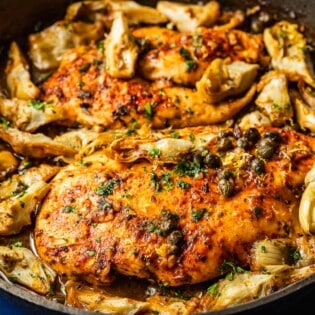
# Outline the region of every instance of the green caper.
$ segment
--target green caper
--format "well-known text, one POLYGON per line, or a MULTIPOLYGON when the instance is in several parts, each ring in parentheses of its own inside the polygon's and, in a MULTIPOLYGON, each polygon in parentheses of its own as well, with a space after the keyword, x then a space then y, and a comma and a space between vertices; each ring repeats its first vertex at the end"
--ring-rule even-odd
POLYGON ((264 136, 265 139, 268 139, 278 144, 280 144, 282 142, 282 138, 280 134, 277 132, 273 131, 269 131, 265 133, 264 136))
POLYGON ((259 131, 255 128, 250 128, 246 130, 245 130, 243 134, 243 137, 247 139, 250 142, 254 143, 258 141, 261 137, 259 131))
POLYGON ((242 137, 237 140, 237 145, 239 148, 243 148, 245 149, 249 147, 250 147, 250 142, 244 137, 242 137))
POLYGON ((224 179, 228 180, 233 178, 234 177, 232 171, 228 170, 225 170, 221 171, 218 175, 219 180, 224 179))
POLYGON ((205 157, 208 154, 209 150, 203 147, 201 148, 200 148, 194 153, 193 158, 193 162, 197 164, 202 164, 203 161, 205 157))
POLYGON ((232 139, 229 137, 223 138, 219 138, 218 136, 217 141, 217 146, 219 151, 224 151, 222 152, 227 151, 233 149, 234 146, 233 145, 232 139))
POLYGON ((263 139, 258 143, 257 153, 261 158, 266 159, 271 159, 275 153, 276 151, 276 146, 274 142, 268 139, 263 139))
POLYGON ((209 153, 205 156, 205 157, 203 161, 205 165, 211 168, 219 168, 222 164, 222 162, 219 156, 215 154, 209 153))
POLYGON ((218 186, 220 191, 223 196, 228 197, 232 196, 232 195, 234 192, 234 183, 233 179, 229 179, 229 180, 223 178, 219 180, 218 186))
POLYGON ((251 163, 251 168, 256 174, 260 175, 264 173, 265 173, 265 162, 260 158, 254 158, 251 163))
POLYGON ((167 240, 170 244, 174 245, 178 245, 178 244, 182 243, 183 239, 183 235, 181 231, 177 230, 175 230, 171 232, 167 238, 167 240))

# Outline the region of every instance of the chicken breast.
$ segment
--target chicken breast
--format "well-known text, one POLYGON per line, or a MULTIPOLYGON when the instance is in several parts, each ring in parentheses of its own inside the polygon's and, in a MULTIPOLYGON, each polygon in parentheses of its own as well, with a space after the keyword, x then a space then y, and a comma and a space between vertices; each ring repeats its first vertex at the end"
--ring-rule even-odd
POLYGON ((258 63, 263 47, 263 43, 261 37, 234 30, 228 32, 216 30, 206 30, 201 34, 185 36, 177 32, 156 27, 134 30, 133 35, 140 46, 142 52, 139 56, 136 76, 130 80, 114 78, 109 75, 105 64, 104 47, 84 46, 72 49, 65 54, 59 68, 41 87, 41 94, 40 99, 46 103, 54 104, 53 109, 58 113, 62 109, 64 119, 62 123, 73 126, 79 123, 87 127, 98 126, 105 128, 112 128, 131 127, 135 120, 140 125, 149 124, 154 128, 195 126, 219 123, 230 118, 251 101, 255 92, 255 82, 250 82, 251 89, 242 92, 237 99, 231 98, 215 105, 211 103, 193 88, 195 83, 200 80, 205 70, 216 57, 225 58, 229 57, 229 62, 237 60, 252 64, 258 63), (174 86, 174 83, 184 83, 192 86, 174 86))
MULTIPOLYGON (((243 268, 251 268, 251 248, 257 240, 280 238, 292 238, 302 231, 298 221, 298 207, 303 188, 304 175, 311 169, 314 162, 315 139, 288 129, 262 129, 258 131, 251 129, 244 130, 237 136, 230 130, 221 131, 205 139, 204 146, 195 151, 191 149, 183 156, 182 150, 176 162, 166 163, 159 159, 159 149, 151 146, 147 153, 156 159, 140 159, 131 163, 124 163, 110 157, 107 148, 97 152, 77 163, 66 167, 53 179, 51 189, 43 203, 36 221, 35 236, 36 246, 40 257, 56 271, 71 278, 83 279, 95 284, 109 284, 116 273, 155 280, 162 284, 172 286, 197 283, 215 278, 225 272, 223 266, 228 260, 243 268), (248 142, 243 146, 235 146, 240 140, 248 142)), ((193 142, 203 128, 191 129, 188 138, 193 142)), ((186 138, 179 132, 178 137, 186 138)))

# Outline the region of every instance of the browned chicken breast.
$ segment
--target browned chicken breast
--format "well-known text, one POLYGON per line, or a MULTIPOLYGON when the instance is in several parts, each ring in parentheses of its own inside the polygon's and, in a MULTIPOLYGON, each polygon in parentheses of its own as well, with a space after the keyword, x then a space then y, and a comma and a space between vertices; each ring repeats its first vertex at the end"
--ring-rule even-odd
POLYGON ((63 111, 64 124, 71 125, 78 123, 90 127, 94 125, 111 128, 130 127, 136 121, 140 124, 151 124, 153 128, 194 126, 218 123, 230 118, 251 101, 256 90, 254 82, 250 82, 251 87, 236 99, 230 98, 215 105, 210 103, 192 88, 181 86, 174 86, 174 83, 185 83, 193 86, 199 80, 206 69, 215 58, 229 58, 229 62, 234 61, 242 61, 248 63, 258 63, 263 49, 262 37, 235 30, 229 32, 216 30, 205 30, 195 35, 183 35, 178 32, 157 28, 145 28, 133 31, 133 35, 143 51, 139 56, 136 76, 130 79, 120 79, 114 78, 107 73, 102 45, 99 49, 94 46, 82 46, 69 51, 65 55, 58 70, 41 86, 41 100, 53 105, 56 112, 63 111), (151 83, 151 79, 157 80, 151 83))
MULTIPOLYGON (((111 282, 115 273, 156 280, 165 285, 176 286, 196 283, 215 278, 225 272, 223 267, 226 261, 231 261, 238 266, 251 269, 253 265, 251 252, 254 242, 266 239, 290 239, 302 232, 297 215, 305 174, 311 169, 315 159, 313 154, 315 139, 289 129, 248 129, 236 132, 228 129, 218 133, 211 132, 199 140, 204 128, 181 130, 177 135, 178 144, 190 140, 192 145, 185 154, 179 148, 172 160, 163 157, 163 149, 158 141, 148 146, 146 154, 135 155, 133 163, 121 162, 124 157, 116 146, 95 153, 75 164, 67 166, 52 180, 52 188, 44 202, 36 221, 35 237, 38 253, 54 270, 71 278, 84 279, 92 283, 105 284, 111 282)), ((135 144, 134 151, 140 150, 135 144)))

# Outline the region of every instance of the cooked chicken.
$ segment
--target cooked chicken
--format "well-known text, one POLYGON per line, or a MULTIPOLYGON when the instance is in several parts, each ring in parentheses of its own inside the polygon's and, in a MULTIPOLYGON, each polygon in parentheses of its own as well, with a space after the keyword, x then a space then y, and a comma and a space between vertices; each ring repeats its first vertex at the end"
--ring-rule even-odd
POLYGON ((220 6, 218 2, 214 1, 210 1, 206 4, 200 5, 189 4, 185 4, 177 2, 163 1, 158 1, 157 5, 157 9, 168 17, 170 21, 176 25, 177 29, 181 32, 194 32, 201 26, 211 27, 217 22, 220 17, 220 6))
POLYGON ((17 174, 0 184, 0 197, 1 195, 0 204, 0 235, 10 235, 19 233, 22 229, 24 227, 31 224, 31 214, 35 211, 36 207, 49 190, 49 185, 46 183, 58 172, 59 167, 42 164, 41 166, 29 169, 22 175, 17 174))
POLYGON ((36 99, 40 92, 37 86, 32 82, 29 70, 29 66, 26 61, 17 43, 13 41, 10 46, 8 62, 5 70, 6 74, 7 81, 7 85, 10 91, 11 97, 25 100, 36 99))
POLYGON ((255 102, 262 111, 267 114, 273 125, 278 126, 282 126, 288 121, 292 121, 293 115, 293 111, 289 94, 288 85, 287 79, 284 73, 277 71, 271 71, 262 77, 257 87, 257 89, 260 93, 256 99, 255 102))
POLYGON ((128 80, 121 80, 115 79, 108 75, 102 64, 104 56, 96 47, 79 47, 65 55, 58 71, 49 78, 42 86, 42 99, 47 103, 55 104, 53 108, 58 112, 63 112, 67 121, 62 123, 72 126, 78 122, 83 125, 89 127, 96 126, 107 127, 114 129, 125 127, 131 128, 136 121, 140 125, 150 124, 154 128, 163 128, 170 125, 177 127, 204 125, 222 122, 230 118, 251 101, 256 91, 255 83, 244 95, 240 95, 235 99, 228 99, 215 105, 210 104, 206 101, 193 89, 182 87, 172 87, 169 82, 148 82, 138 77, 128 80))
POLYGON ((307 83, 313 87, 315 87, 315 78, 313 65, 308 52, 307 41, 304 35, 298 29, 298 25, 290 23, 286 21, 281 21, 269 28, 266 28, 263 35, 266 48, 271 58, 271 64, 275 70, 279 70, 285 73, 289 80, 293 81, 297 81, 302 78, 307 83))
POLYGON ((149 80, 168 79, 178 84, 193 85, 201 78, 204 72, 211 62, 216 58, 227 59, 233 61, 243 61, 249 63, 258 63, 263 54, 264 45, 261 36, 257 35, 253 35, 237 30, 225 30, 205 28, 195 33, 188 35, 173 31, 149 27, 135 30, 133 34, 138 39, 151 44, 152 48, 147 52, 143 54, 139 60, 139 70, 144 77, 149 80))
MULTIPOLYGON (((314 163, 313 151, 315 147, 314 139, 288 129, 260 129, 260 133, 244 130, 239 138, 248 143, 241 148, 235 146, 237 140, 227 130, 205 140, 203 149, 188 153, 175 164, 148 162, 140 158, 132 164, 124 163, 105 157, 109 154, 106 148, 82 160, 80 164, 71 165, 61 170, 53 180, 51 189, 44 201, 36 221, 35 236, 38 253, 55 271, 66 274, 70 278, 83 278, 91 283, 110 283, 115 272, 141 278, 154 279, 161 283, 176 286, 188 283, 196 283, 214 278, 220 275, 224 261, 232 261, 244 268, 249 266, 251 260, 250 249, 254 242, 267 238, 286 238, 302 232, 297 217, 297 210, 300 198, 299 190, 303 185, 304 177, 314 163)), ((191 129, 191 139, 196 138, 203 128, 191 129)), ((149 150, 158 159, 159 151, 153 147, 149 150)))
POLYGON ((33 290, 38 293, 42 294, 46 294, 50 293, 53 284, 56 277, 56 273, 33 254, 31 250, 21 247, 13 247, 11 248, 3 246, 0 246, 0 269, 10 281, 21 284, 33 290))
POLYGON ((105 43, 105 54, 106 70, 108 74, 114 78, 122 79, 126 79, 131 78, 135 75, 135 68, 138 55, 138 47, 135 42, 133 38, 131 33, 128 28, 127 18, 123 14, 122 12, 117 12, 113 21, 112 27, 110 32, 107 37, 105 43))
POLYGON ((29 36, 29 45, 30 49, 29 54, 34 65, 40 70, 45 71, 57 68, 64 53, 70 48, 76 47, 80 45, 84 45, 100 39, 104 34, 103 27, 100 22, 92 24, 83 22, 74 22, 70 23, 66 21, 59 21, 57 22, 38 33, 33 34, 29 36))

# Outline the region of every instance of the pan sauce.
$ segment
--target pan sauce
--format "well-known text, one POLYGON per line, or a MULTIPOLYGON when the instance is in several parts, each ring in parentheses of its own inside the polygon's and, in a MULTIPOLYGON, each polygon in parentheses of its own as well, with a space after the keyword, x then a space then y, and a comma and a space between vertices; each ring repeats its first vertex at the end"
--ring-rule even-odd
MULTIPOLYGON (((312 97, 312 88, 309 86, 313 84, 312 78, 310 74, 311 71, 306 71, 296 74, 289 71, 287 73, 285 68, 283 68, 283 61, 278 57, 273 58, 273 67, 275 69, 277 68, 281 70, 281 74, 271 73, 264 77, 264 80, 259 80, 262 73, 257 74, 260 76, 255 78, 255 82, 258 83, 257 92, 255 99, 256 101, 251 100, 247 101, 249 103, 241 113, 239 107, 237 116, 234 113, 230 116, 229 111, 227 111, 227 117, 220 118, 220 120, 217 121, 219 123, 233 117, 236 122, 239 123, 241 131, 237 131, 237 128, 230 128, 234 132, 232 137, 233 139, 228 139, 232 141, 234 149, 242 146, 241 142, 249 140, 242 133, 249 129, 250 127, 253 127, 253 118, 249 119, 250 125, 249 126, 246 120, 241 117, 251 111, 255 113, 256 105, 260 114, 259 114, 258 124, 262 121, 265 123, 270 125, 275 128, 271 130, 278 130, 279 127, 284 130, 292 126, 292 120, 296 125, 293 124, 293 126, 298 128, 297 131, 299 133, 309 135, 312 130, 311 117, 313 116, 310 101, 309 99, 306 100, 305 95, 312 97), (289 95, 289 102, 292 102, 292 105, 297 107, 292 112, 286 108, 287 100, 283 103, 283 108, 278 103, 272 102, 272 103, 268 102, 268 96, 265 91, 265 95, 260 94, 260 102, 257 101, 259 92, 263 92, 265 88, 267 91, 273 88, 272 82, 278 86, 285 87, 285 83, 283 84, 283 80, 290 80, 290 90, 295 96, 289 95), (299 92, 303 96, 302 100, 293 93, 299 93, 296 91, 292 91, 297 89, 296 80, 300 80, 299 84, 299 92), (299 117, 297 113, 307 113, 307 115, 300 115, 299 117), (305 108, 310 110, 306 112, 305 108), (308 102, 308 106, 304 102, 308 102), (292 100, 296 102, 294 104, 292 100)), ((161 282, 159 285, 153 284, 148 284, 145 281, 139 285, 139 280, 134 280, 128 278, 128 283, 134 284, 135 286, 131 292, 140 292, 135 294, 130 294, 130 284, 127 285, 127 289, 119 282, 126 283, 127 281, 121 280, 116 281, 110 288, 106 287, 105 292, 100 293, 96 290, 91 292, 95 292, 95 296, 91 295, 91 300, 90 301, 83 300, 83 296, 89 297, 89 289, 86 287, 81 285, 79 287, 77 283, 68 282, 67 290, 68 290, 68 303, 79 307, 85 307, 93 310, 102 309, 108 311, 106 301, 95 305, 95 298, 98 300, 102 300, 101 296, 105 296, 105 301, 109 300, 108 292, 115 296, 126 296, 134 299, 145 300, 147 296, 151 296, 151 305, 155 307, 153 311, 160 310, 161 313, 165 312, 165 309, 171 310, 174 314, 180 313, 182 309, 187 310, 182 312, 203 311, 207 309, 215 309, 215 306, 213 306, 213 299, 217 296, 218 285, 216 285, 217 278, 199 285, 186 286, 172 289, 171 287, 163 285, 161 282), (195 297, 187 302, 185 301, 193 296, 195 297), (160 292, 160 295, 155 296, 156 292, 160 292), (202 306, 197 306, 202 301, 202 306), (174 297, 176 300, 174 304, 174 297), (83 292, 83 296, 80 293, 83 292), (94 301, 92 304, 91 301, 94 301)), ((43 126, 37 125, 34 127, 34 124, 22 122, 14 116, 14 112, 11 114, 10 112, 8 116, 6 116, 6 112, 1 112, 4 117, 8 117, 5 119, 12 120, 13 127, 15 127, 16 130, 5 129, 2 136, 5 141, 8 142, 12 147, 21 145, 16 141, 21 135, 18 131, 25 131, 34 134, 40 131, 53 138, 56 136, 56 130, 58 130, 57 134, 64 134, 66 129, 68 127, 72 130, 73 129, 84 127, 91 128, 89 119, 86 118, 84 115, 81 117, 77 116, 74 118, 69 115, 68 120, 62 121, 60 120, 60 116, 54 117, 55 112, 48 118, 45 115, 40 122, 44 121, 43 126), (57 124, 63 125, 62 132, 59 131, 60 129, 57 124), (13 131, 10 133, 11 137, 8 137, 8 131, 13 131), (74 126, 79 121, 79 126, 74 126), (49 120, 52 117, 52 121, 49 120)), ((36 153, 36 159, 32 155, 35 155, 34 152, 38 152, 34 149, 34 138, 28 137, 27 140, 30 146, 22 147, 22 152, 17 152, 19 155, 15 155, 18 162, 19 168, 12 169, 11 173, 13 174, 19 171, 19 168, 23 168, 23 161, 30 160, 35 164, 44 162, 62 167, 64 164, 70 163, 72 156, 69 153, 72 148, 72 155, 75 155, 77 153, 78 147, 74 148, 72 147, 69 149, 69 143, 66 142, 61 142, 65 146, 61 148, 56 143, 50 143, 48 139, 40 139, 42 147, 45 148, 44 153, 39 150, 39 153, 36 153), (52 152, 56 152, 59 149, 57 156, 63 156, 63 158, 51 158, 52 152), (29 157, 27 159, 23 156, 23 152, 28 152, 29 157), (45 160, 48 156, 51 159, 45 160)), ((135 124, 135 119, 128 120, 125 119, 126 116, 123 109, 119 108, 120 111, 116 112, 114 116, 120 119, 114 119, 115 123, 111 125, 110 128, 117 129, 127 124, 127 129, 120 131, 120 134, 129 134, 138 133, 141 137, 142 129, 138 127, 147 124, 148 121, 150 124, 153 118, 153 125, 156 122, 156 128, 161 128, 161 119, 162 119, 162 127, 172 126, 172 117, 170 119, 169 116, 163 121, 164 116, 162 118, 154 120, 156 117, 159 116, 159 108, 157 109, 151 103, 150 106, 146 105, 148 102, 143 103, 143 109, 141 113, 141 104, 138 104, 139 107, 138 113, 141 115, 142 112, 144 118, 140 118, 136 119, 137 122, 140 126, 134 127, 135 124)), ((58 100, 57 101, 62 102, 62 97, 59 97, 58 90, 55 89, 53 76, 52 79, 46 79, 51 81, 44 81, 43 85, 37 81, 43 79, 43 74, 48 74, 51 70, 46 67, 53 67, 54 65, 45 65, 44 61, 42 65, 40 62, 37 64, 38 67, 42 67, 42 71, 37 72, 37 79, 35 77, 37 84, 44 88, 46 95, 40 97, 43 97, 41 102, 38 102, 38 96, 35 88, 35 91, 31 98, 29 94, 25 100, 25 92, 22 88, 22 96, 15 91, 19 89, 16 85, 21 83, 13 83, 9 89, 12 96, 15 96, 15 98, 24 99, 23 101, 19 101, 19 104, 22 104, 24 100, 29 108, 29 103, 32 103, 32 108, 41 111, 48 103, 56 101, 54 98, 57 95, 58 100), (52 93, 50 83, 52 86, 52 93), (39 76, 38 73, 42 73, 39 76)), ((194 85, 196 82, 202 82, 200 77, 197 79, 190 73, 194 74, 194 59, 189 53, 189 50, 179 50, 179 56, 184 59, 180 61, 184 66, 182 74, 183 73, 188 76, 184 80, 185 82, 176 82, 176 80, 181 80, 182 76, 180 75, 178 77, 176 72, 170 81, 175 81, 176 84, 194 85)), ((154 155, 160 155, 164 147, 158 147, 158 151, 156 145, 158 139, 165 137, 167 138, 167 135, 172 134, 172 139, 176 138, 185 139, 187 136, 184 131, 178 130, 168 130, 158 135, 156 139, 155 135, 153 134, 153 138, 154 146, 144 147, 141 152, 139 153, 141 158, 152 160, 154 164, 154 155)), ((292 266, 302 267, 305 263, 299 264, 298 261, 307 260, 307 265, 311 265, 302 277, 313 273, 311 264, 313 261, 312 253, 308 253, 305 257, 300 257, 302 255, 298 247, 290 245, 288 248, 293 248, 292 255, 290 257, 293 258, 293 262, 290 261, 290 265, 287 260, 279 270, 289 268, 286 266, 291 265, 292 266)), ((227 274, 228 275, 228 280, 225 280, 229 284, 229 277, 240 278, 242 281, 250 281, 248 279, 245 280, 241 278, 243 274, 243 268, 236 263, 237 260, 233 261, 232 260, 226 261, 223 264, 227 269, 226 269, 223 276, 227 274)), ((281 49, 281 45, 286 45, 286 41, 291 40, 290 36, 287 35, 295 31, 289 24, 280 27, 284 27, 278 34, 278 39, 284 42, 279 44, 279 47, 281 49)), ((19 246, 16 242, 22 241, 23 246, 27 246, 27 241, 24 241, 22 234, 18 231, 18 234, 12 238, 10 235, 2 238, 1 241, 3 245, 12 244, 19 246)), ((84 135, 82 141, 91 142, 104 127, 102 122, 100 124, 98 120, 95 121, 98 128, 95 128, 87 136, 86 130, 80 129, 84 135)), ((213 65, 213 68, 208 72, 215 72, 216 76, 207 78, 212 84, 219 84, 215 80, 220 73, 220 70, 226 71, 224 62, 222 66, 222 60, 216 60, 216 64, 213 65)), ((180 98, 183 92, 187 92, 187 95, 189 97, 191 90, 175 90, 179 87, 175 86, 173 91, 173 82, 163 82, 163 77, 161 84, 162 87, 160 90, 168 89, 180 98)), ((90 63, 84 63, 79 67, 79 72, 81 75, 92 75, 93 78, 93 71, 96 71, 93 67, 100 66, 92 63, 89 66, 85 66, 90 63)), ((268 71, 268 57, 265 51, 262 55, 266 58, 262 58, 258 62, 260 64, 260 72, 264 73, 268 71)), ((267 240, 266 243, 260 244, 259 245, 262 252, 266 250, 266 247, 271 246, 274 247, 277 253, 279 251, 281 252, 286 245, 281 243, 279 248, 277 244, 269 244, 267 240)), ((138 306, 142 312, 149 306, 140 304, 139 305, 131 301, 119 300, 120 302, 123 301, 125 308, 133 307, 135 310, 138 306)), ((258 297, 249 294, 249 295, 245 294, 245 297, 243 301, 242 299, 237 299, 226 305, 226 301, 221 302, 222 304, 216 307, 221 308, 235 303, 243 302, 249 299, 258 297)), ((197 120, 195 124, 193 118, 189 116, 190 119, 179 119, 175 124, 177 127, 186 127, 186 125, 181 125, 184 120, 185 124, 189 124, 191 121, 193 126, 201 122, 197 120)), ((229 179, 225 179, 225 182, 222 184, 220 190, 223 196, 229 198, 229 188, 226 188, 227 185, 229 185, 229 179)), ((312 226, 309 226, 307 220, 300 219, 302 231, 312 233, 312 226)), ((264 152, 258 155, 263 160, 269 161, 268 153, 271 149, 265 144, 262 150, 264 152), (270 149, 266 154, 266 149, 270 149)), ((219 20, 217 22, 223 30, 226 24, 230 23, 225 19, 224 15, 220 15, 219 20)), ((287 284, 300 278, 301 275, 292 273, 291 275, 286 278, 287 284)), ((89 99, 86 94, 79 95, 81 100, 80 104, 82 108, 88 111, 91 104, 89 104, 82 106, 82 100, 89 99)), ((198 137, 200 130, 197 129, 191 129, 189 133, 189 138, 198 137)), ((128 76, 133 76, 133 71, 129 71, 123 73, 123 80, 134 80, 128 76)), ((225 153, 226 137, 221 137, 218 141, 223 142, 215 145, 222 146, 225 153)), ((299 184, 296 193, 298 196, 301 196, 304 186, 299 184)), ((256 150, 259 150, 259 144, 255 144, 250 154, 256 155, 256 150)), ((256 128, 259 130, 261 135, 266 134, 265 127, 260 126, 256 128)), ((229 91, 228 83, 225 87, 224 84, 222 84, 223 78, 219 83, 222 84, 220 87, 221 91, 225 89, 229 91)), ((112 76, 121 76, 119 66, 117 70, 112 72, 112 76)), ((279 283, 274 284, 269 289, 268 295, 270 291, 277 289, 279 283)), ((306 147, 300 148, 292 148, 298 152, 307 151, 306 147)), ((177 163, 180 154, 175 150, 174 157, 173 157, 177 163)), ((261 163, 259 159, 258 166, 253 166, 254 171, 256 174, 260 168, 259 163, 261 163)), ((108 23, 111 24, 111 21, 106 20, 106 18, 102 21, 106 27, 108 27, 108 23)), ((197 36, 194 39, 196 41, 195 45, 200 45, 200 37, 197 36)), ((309 213, 307 207, 302 208, 300 213, 309 213)), ((117 132, 115 134, 110 136, 110 143, 112 140, 117 138, 117 132)), ((47 292, 45 294, 48 298, 54 298, 54 296, 47 292)), ((98 41, 98 49, 102 50, 102 43, 98 41)), ((231 28, 242 28, 242 25, 237 24, 231 28)), ((23 190, 15 190, 15 194, 21 194, 23 190)), ((311 169, 311 163, 308 164, 307 169, 304 170, 304 173, 309 169, 311 169)), ((173 25, 167 24, 168 27, 176 27, 176 23, 173 22, 173 25)), ((254 213, 256 216, 260 216, 258 209, 254 213)), ((228 129, 229 125, 221 127, 225 130, 228 129)), ((241 20, 237 15, 234 19, 237 21, 241 20)), ((303 50, 306 46, 298 47, 299 50, 303 50)), ((60 280, 63 283, 67 281, 61 277, 60 280)), ((220 148, 218 148, 217 157, 220 155, 220 148)), ((227 61, 227 64, 231 64, 234 60, 227 61)), ((261 13, 255 13, 254 16, 260 16, 261 13)), ((88 85, 89 83, 88 81, 84 81, 84 85, 88 85)), ((252 32, 257 27, 252 25, 252 32)), ((99 32, 99 30, 93 33, 92 37, 99 32)), ((81 162, 81 159, 79 158, 76 159, 78 161, 73 163, 81 162)), ((235 100, 238 97, 232 96, 232 100, 235 100)), ((195 147, 193 148, 193 152, 197 146, 193 140, 195 147)), ((309 248, 306 245, 302 245, 307 247, 303 247, 304 250, 309 248)), ((294 33, 298 40, 300 36, 294 33)), ((91 18, 90 15, 85 16, 85 18, 91 18)), ((96 38, 89 38, 89 40, 96 40, 96 38)), ((290 50, 290 46, 286 47, 286 50, 290 50)), ((201 94, 191 96, 195 98, 201 94)), ((164 95, 157 95, 163 99, 164 95)), ((223 96, 223 100, 230 96, 223 96)), ((118 147, 118 153, 120 153, 121 148, 118 147)), ((185 117, 186 113, 185 114, 181 112, 180 115, 183 115, 185 117)), ((233 104, 224 105, 224 106, 232 106, 233 104)), ((301 44, 301 41, 293 44, 301 44)), ((48 111, 50 110, 50 107, 45 108, 48 111)), ((62 296, 61 293, 58 293, 57 296, 62 296)), ((146 64, 143 65, 143 69, 145 69, 146 64)), ((25 89, 27 93, 31 90, 25 89)), ((136 160, 132 160, 128 162, 135 162, 136 160)), ((83 81, 78 81, 76 82, 78 84, 83 81)), ((276 98, 277 95, 273 95, 273 98, 276 98)), ((272 273, 275 271, 266 270, 272 273)), ((97 58, 95 63, 99 63, 97 58)), ((248 86, 243 89, 248 90, 248 86)), ((169 94, 171 98, 174 94, 169 94)), ((202 132, 205 131, 202 128, 200 128, 202 132)), ((115 157, 119 159, 120 157, 119 155, 115 157)), ((225 161, 223 156, 224 163, 229 163, 225 161)), ((35 222, 33 217, 32 224, 35 222)), ((71 61, 71 54, 70 54, 70 59, 67 59, 71 61)), ((126 65, 127 71, 129 65, 126 65)), ((12 74, 13 70, 8 72, 12 74)), ((227 152, 233 148, 227 149, 227 152)), ((223 282, 221 282, 223 288, 224 286, 223 282)), ((249 84, 253 84, 253 80, 249 84)), ((243 91, 239 95, 246 92, 243 91)), ((185 111, 189 113, 189 109, 185 111)), ((36 58, 33 56, 33 61, 36 58)), ((11 77, 14 77, 14 72, 11 77)), ((213 105, 208 101, 208 104, 213 105)), ((257 119, 257 114, 254 116, 257 119)), ((251 166, 254 163, 251 161, 251 166)), ((103 17, 101 13, 101 20, 103 17)), ((160 23, 167 23, 164 21, 160 23)), ((146 76, 145 73, 141 75, 146 76)), ((157 80, 156 77, 152 79, 157 80)), ((214 143, 209 142, 210 145, 214 143)), ((214 131, 215 134, 218 130, 214 131)), ((134 26, 131 26, 131 30, 134 26)), ((54 62, 58 62, 55 59, 54 62)), ((284 101, 281 98, 280 101, 284 101)), ((221 104, 221 100, 218 103, 221 104)), ((280 132, 282 136, 283 132, 280 132)), ((306 140, 312 142, 312 140, 306 140)), ((114 147, 114 153, 116 152, 114 147)), ((72 209, 68 208, 69 211, 72 209)), ((263 31, 259 29, 258 31, 263 31)), ((56 111, 58 115, 58 110, 56 111)), ((160 157, 162 161, 162 156, 160 157)), ((193 157, 188 157, 188 159, 193 157)), ((10 176, 5 174, 5 176, 10 176)), ((18 248, 13 246, 13 248, 18 248)), ((304 271, 304 269, 299 269, 304 271)), ((202 91, 202 88, 199 89, 202 91)), ((309 146, 312 148, 312 145, 309 146)), ((263 267, 262 269, 265 272, 263 267)))

